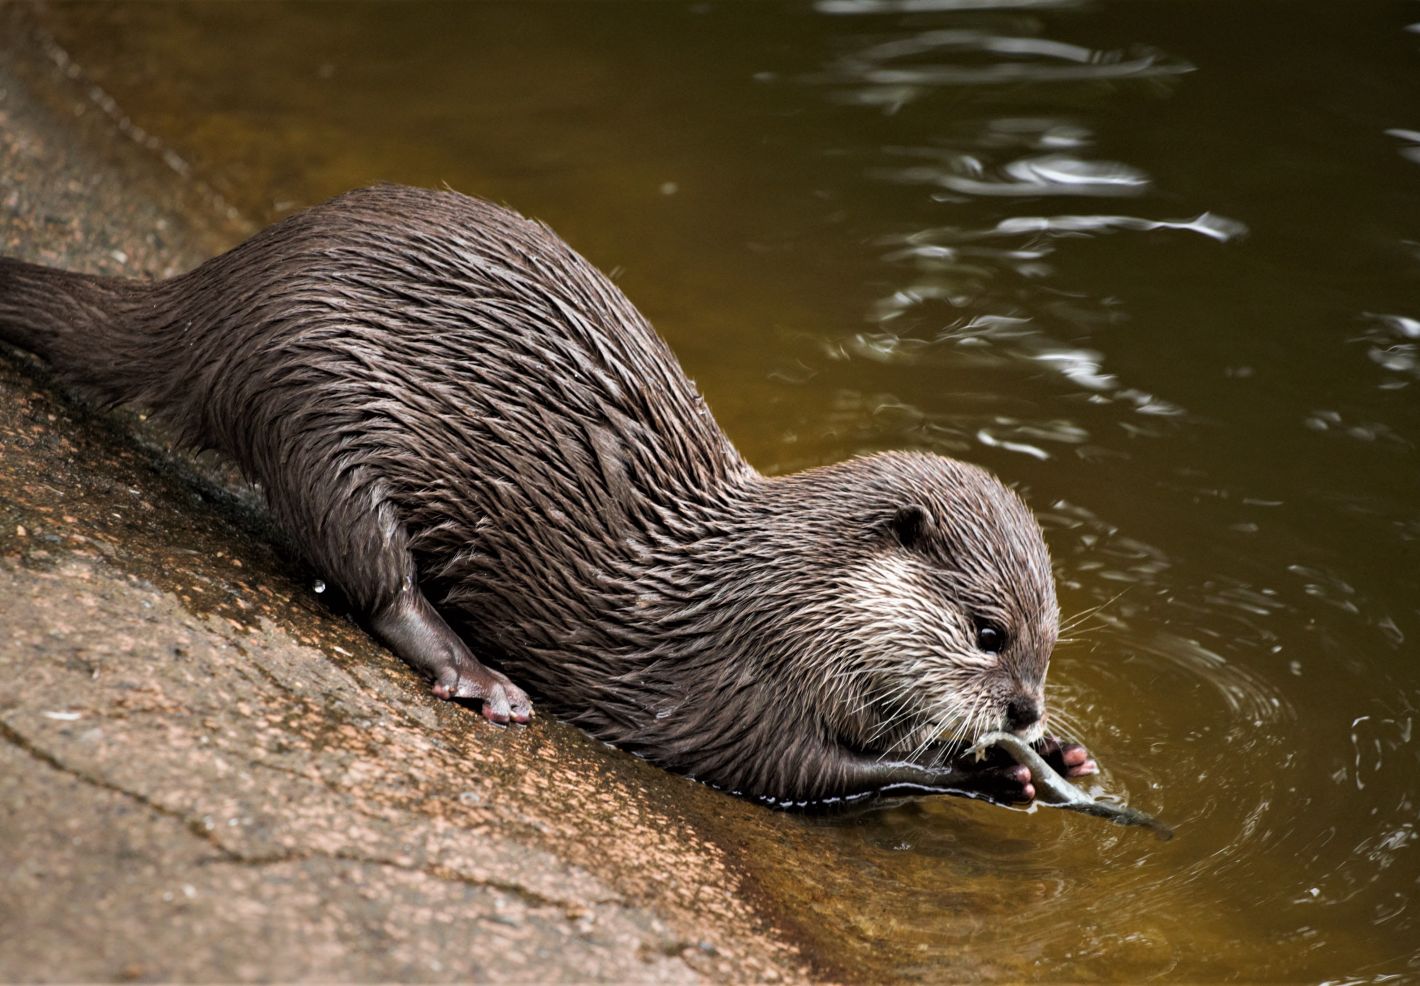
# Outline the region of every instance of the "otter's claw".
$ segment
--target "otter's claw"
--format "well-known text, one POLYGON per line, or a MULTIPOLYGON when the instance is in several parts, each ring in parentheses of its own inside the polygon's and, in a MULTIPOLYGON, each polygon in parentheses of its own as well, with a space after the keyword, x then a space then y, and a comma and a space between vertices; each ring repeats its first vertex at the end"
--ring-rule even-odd
POLYGON ((1050 766, 1062 775, 1069 778, 1098 774, 1098 765, 1083 745, 1076 743, 1061 743, 1057 738, 1047 737, 1035 745, 1035 749, 1042 755, 1050 766))
POLYGON ((993 800, 1007 803, 1028 802, 1035 800, 1036 792, 1029 768, 1019 764, 1004 767, 988 768, 982 772, 982 793, 993 800))
POLYGON ((432 687, 433 694, 444 699, 462 698, 479 700, 482 704, 482 714, 491 722, 502 724, 509 722, 527 723, 532 715, 532 704, 527 695, 503 674, 481 666, 471 670, 466 667, 461 669, 449 666, 432 687))
POLYGON ((505 676, 480 664, 457 635, 417 588, 411 585, 391 603, 371 618, 371 627, 382 640, 409 663, 433 681, 432 693, 442 699, 468 698, 481 701, 483 715, 494 723, 528 722, 532 713, 531 703, 526 694, 505 676))
MULTIPOLYGON (((1008 804, 1033 802, 1037 794, 1030 769, 1013 761, 1004 751, 993 747, 978 754, 973 752, 957 760, 957 766, 966 768, 970 775, 970 790, 990 800, 1008 804)), ((1062 744, 1058 739, 1048 737, 1033 745, 1055 771, 1068 778, 1078 777, 1098 773, 1098 767, 1083 745, 1075 743, 1062 744)))
POLYGON ((979 755, 972 750, 955 761, 956 768, 962 770, 966 780, 965 787, 973 794, 995 802, 1009 804, 1034 801, 1036 793, 1029 768, 1015 762, 1002 751, 993 748, 984 751, 979 755))

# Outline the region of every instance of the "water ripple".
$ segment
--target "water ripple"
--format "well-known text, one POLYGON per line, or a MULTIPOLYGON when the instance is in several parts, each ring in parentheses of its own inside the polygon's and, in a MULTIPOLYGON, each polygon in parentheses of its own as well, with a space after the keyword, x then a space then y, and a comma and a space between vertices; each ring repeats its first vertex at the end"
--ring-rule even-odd
MULTIPOLYGON (((1358 340, 1368 345, 1367 354, 1371 361, 1388 373, 1413 379, 1420 379, 1420 319, 1397 314, 1368 314, 1366 316, 1370 323, 1358 340)), ((1407 381, 1391 377, 1382 386, 1387 390, 1406 385, 1407 381)))
POLYGON ((1099 49, 1038 37, 1010 35, 979 29, 948 28, 924 30, 908 36, 873 42, 832 62, 817 81, 844 87, 836 96, 840 101, 895 111, 925 93, 945 87, 1119 79, 1149 79, 1177 76, 1194 70, 1191 64, 1148 46, 1134 45, 1121 49, 1099 49))
POLYGON ((1258 729, 1276 721, 1296 719, 1295 712, 1283 693, 1274 685, 1257 674, 1228 659, 1199 640, 1181 635, 1160 634, 1152 639, 1135 642, 1132 646, 1143 661, 1170 663, 1183 671, 1194 681, 1204 683, 1217 694, 1235 726, 1244 730, 1258 729))
POLYGON ((1390 129, 1384 132, 1389 136, 1408 142, 1398 150, 1400 154, 1405 159, 1420 164, 1420 132, 1403 129, 1390 129))
POLYGON ((817 12, 830 15, 912 14, 920 13, 1039 8, 1061 9, 1081 6, 1083 0, 819 0, 813 6, 817 12))
MULTIPOLYGON (((1105 354, 1089 347, 1063 344, 1046 326, 1053 321, 1017 311, 963 315, 960 309, 984 307, 987 283, 1006 271, 1023 278, 1039 278, 1049 272, 1047 262, 1061 239, 1124 232, 1188 231, 1222 243, 1246 233, 1244 224, 1207 211, 1192 219, 1152 219, 1122 215, 1070 215, 1005 218, 988 230, 941 226, 878 238, 884 263, 909 268, 911 282, 874 302, 867 315, 879 331, 857 333, 840 344, 843 351, 878 362, 910 365, 941 364, 995 366, 1030 364, 1051 371, 1090 394, 1094 403, 1118 402, 1142 415, 1172 417, 1186 413, 1178 404, 1122 381, 1104 368, 1105 354)), ((1068 327, 1077 333, 1090 315, 1075 306, 1068 312, 1068 327)), ((1095 317, 1107 321, 1114 317, 1106 310, 1095 317)), ((1016 449, 1039 457, 1039 449, 1016 449)))
POLYGON ((1122 215, 1065 215, 1050 217, 1016 217, 1003 220, 987 235, 1051 234, 1055 235, 1106 232, 1116 230, 1147 232, 1158 230, 1174 230, 1194 232, 1219 242, 1228 242, 1247 234, 1247 226, 1239 221, 1205 212, 1190 220, 1154 220, 1122 215))
POLYGON ((930 183, 960 194, 982 196, 1061 196, 1094 197, 1138 194, 1148 187, 1150 179, 1139 170, 1120 163, 1091 161, 1061 152, 1017 159, 1008 163, 993 174, 974 156, 955 156, 952 170, 920 166, 885 172, 883 176, 905 183, 930 183))

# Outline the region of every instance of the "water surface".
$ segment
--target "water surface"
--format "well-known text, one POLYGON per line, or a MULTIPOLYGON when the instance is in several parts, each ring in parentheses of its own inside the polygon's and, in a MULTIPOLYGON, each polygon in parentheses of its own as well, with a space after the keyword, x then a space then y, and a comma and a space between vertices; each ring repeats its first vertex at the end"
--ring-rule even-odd
POLYGON ((881 448, 920 447, 986 464, 1024 492, 1045 523, 1072 629, 1051 663, 1055 725, 1089 742, 1105 769, 1097 784, 1178 826, 1171 844, 1080 816, 933 800, 832 820, 773 814, 707 819, 825 967, 867 976, 921 978, 1382 980, 1420 977, 1417 841, 1420 660, 1420 6, 1402 3, 1155 3, 956 0, 822 0, 816 5, 694 3, 57 5, 48 12, 57 39, 131 129, 153 137, 183 180, 201 182, 255 224, 368 180, 451 184, 543 218, 616 280, 668 338, 733 439, 760 469, 783 472, 881 448))

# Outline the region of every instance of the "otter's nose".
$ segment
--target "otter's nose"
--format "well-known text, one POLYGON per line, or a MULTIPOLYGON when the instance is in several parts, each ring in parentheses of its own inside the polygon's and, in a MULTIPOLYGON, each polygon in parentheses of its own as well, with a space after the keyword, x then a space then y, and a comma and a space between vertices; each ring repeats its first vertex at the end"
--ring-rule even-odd
POLYGON ((1008 729, 1013 732, 1020 732, 1032 726, 1040 720, 1043 711, 1040 704, 1033 698, 1023 695, 1019 695, 1009 701, 1006 710, 1006 716, 1008 729))

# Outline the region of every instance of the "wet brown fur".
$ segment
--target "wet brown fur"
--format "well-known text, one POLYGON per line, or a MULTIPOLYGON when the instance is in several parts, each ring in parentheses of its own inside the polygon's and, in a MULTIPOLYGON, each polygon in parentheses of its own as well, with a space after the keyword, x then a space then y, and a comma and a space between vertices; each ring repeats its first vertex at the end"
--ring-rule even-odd
POLYGON ((781 800, 815 799, 948 778, 942 732, 967 740, 1005 723, 1010 701, 1040 695, 1058 618, 1048 556, 1036 522, 1019 498, 982 469, 926 453, 885 453, 783 477, 762 477, 732 447, 665 344, 619 290, 544 226, 456 192, 381 186, 353 192, 284 220, 187 274, 156 284, 97 278, 0 259, 0 337, 45 356, 64 379, 92 388, 107 401, 144 404, 174 423, 188 444, 225 451, 264 489, 273 513, 318 572, 340 585, 366 615, 384 612, 401 593, 423 593, 479 657, 530 690, 553 714, 657 763, 735 791, 781 800), (975 624, 985 618, 1008 630, 1008 647, 992 656, 975 647, 975 624))

